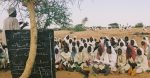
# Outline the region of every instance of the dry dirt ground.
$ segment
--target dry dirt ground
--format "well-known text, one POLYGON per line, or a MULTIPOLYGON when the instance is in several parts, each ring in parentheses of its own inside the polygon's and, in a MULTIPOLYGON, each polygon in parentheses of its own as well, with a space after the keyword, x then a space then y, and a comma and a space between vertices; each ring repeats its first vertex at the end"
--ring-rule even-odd
MULTIPOLYGON (((123 31, 116 29, 111 29, 107 30, 101 30, 91 31, 91 30, 80 32, 67 31, 65 30, 66 31, 63 30, 59 31, 55 31, 55 37, 60 38, 64 38, 65 35, 70 34, 70 36, 77 36, 78 40, 80 38, 88 38, 92 36, 93 37, 97 39, 99 39, 99 37, 104 36, 112 37, 113 36, 119 38, 125 38, 123 37, 127 36, 131 39, 135 39, 137 42, 139 46, 140 44, 140 42, 143 36, 146 36, 144 35, 132 35, 136 32, 146 32, 146 31, 145 31, 141 29, 132 29, 128 31, 123 31)), ((105 76, 101 75, 102 74, 96 76, 92 74, 90 74, 89 78, 150 78, 150 73, 141 73, 143 74, 138 74, 135 76, 130 76, 126 74, 110 74, 109 76, 105 76)), ((71 72, 63 71, 60 71, 56 72, 56 78, 83 78, 83 75, 77 72, 71 72)), ((11 73, 10 71, 4 72, 5 71, 0 71, 0 78, 13 78, 11 77, 11 73)), ((150 29, 147 29, 147 32, 148 33, 150 33, 150 29)), ((150 40, 150 35, 147 35, 149 38, 150 40)))

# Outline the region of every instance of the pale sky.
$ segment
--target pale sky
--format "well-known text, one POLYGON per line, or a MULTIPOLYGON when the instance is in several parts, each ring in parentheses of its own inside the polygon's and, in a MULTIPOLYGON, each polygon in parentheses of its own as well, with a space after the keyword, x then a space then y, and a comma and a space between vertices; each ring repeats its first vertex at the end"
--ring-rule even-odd
MULTIPOLYGON (((145 26, 146 25, 149 25, 150 27, 150 0, 85 0, 80 4, 80 8, 76 5, 71 6, 70 10, 72 14, 71 18, 73 21, 73 25, 81 23, 81 21, 84 17, 88 17, 88 22, 85 24, 88 26, 94 26, 96 25, 107 26, 108 24, 116 22, 123 25, 127 25, 127 22, 130 25, 135 25, 136 23, 143 22, 145 26)), ((3 24, 3 20, 7 17, 7 12, 3 11, 2 14, 0 11, 0 29, 3 24)), ((1 8, 0 10, 1 12, 1 8)))
POLYGON ((105 26, 111 23, 116 22, 122 24, 127 25, 127 22, 130 25, 134 25, 139 22, 143 22, 145 26, 146 25, 150 25, 150 0, 84 0, 81 5, 81 10, 77 7, 76 6, 72 8, 72 12, 73 12, 72 18, 74 22, 74 24, 80 23, 81 21, 84 17, 88 17, 89 20, 86 25, 91 26, 96 25, 100 25, 105 26))

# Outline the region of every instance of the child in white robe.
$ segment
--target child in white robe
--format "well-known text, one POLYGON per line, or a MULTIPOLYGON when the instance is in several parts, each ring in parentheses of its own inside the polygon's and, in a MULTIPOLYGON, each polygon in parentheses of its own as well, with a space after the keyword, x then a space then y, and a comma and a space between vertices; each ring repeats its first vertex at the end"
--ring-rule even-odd
POLYGON ((86 78, 88 78, 90 70, 86 70, 85 71, 84 66, 86 66, 86 64, 85 60, 86 62, 85 58, 87 57, 84 57, 84 53, 82 52, 84 47, 82 46, 80 46, 79 49, 79 51, 75 56, 74 60, 75 64, 74 63, 76 71, 81 73, 85 75, 86 78))
POLYGON ((61 53, 62 63, 64 69, 67 70, 68 70, 68 66, 70 61, 71 61, 71 53, 69 51, 69 47, 67 46, 64 47, 64 52, 61 53))
POLYGON ((55 66, 57 70, 61 69, 61 66, 60 68, 61 64, 61 56, 58 48, 55 48, 55 66))
POLYGON ((140 49, 137 49, 137 55, 135 61, 137 65, 136 68, 136 73, 141 73, 146 71, 146 69, 147 71, 149 67, 148 66, 148 62, 147 58, 144 54, 144 52, 142 48, 138 48, 140 49))
POLYGON ((141 42, 142 48, 144 51, 144 56, 145 54, 148 60, 149 68, 150 66, 150 44, 148 43, 146 42, 148 41, 142 40, 141 42))
POLYGON ((126 72, 125 68, 124 68, 127 62, 126 59, 126 55, 123 53, 121 48, 119 48, 118 51, 117 62, 116 66, 118 70, 118 73, 125 73, 126 72))

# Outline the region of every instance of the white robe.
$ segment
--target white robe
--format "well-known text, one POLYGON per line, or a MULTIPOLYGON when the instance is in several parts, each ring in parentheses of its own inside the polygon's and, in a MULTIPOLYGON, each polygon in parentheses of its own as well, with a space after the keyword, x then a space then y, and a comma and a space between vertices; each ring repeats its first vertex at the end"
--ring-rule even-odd
MULTIPOLYGON (((19 30, 20 29, 18 21, 16 18, 17 17, 9 17, 4 20, 4 24, 2 34, 2 44, 7 45, 8 45, 10 44, 7 44, 6 39, 5 29, 6 30, 19 30)), ((9 59, 8 50, 7 47, 5 50, 8 61, 9 64, 9 59)))
MULTIPOLYGON (((137 47, 138 46, 136 40, 134 39, 132 39, 134 42, 134 44, 132 45, 137 47)), ((130 46, 131 44, 131 39, 130 41, 130 46)))
POLYGON ((104 51, 101 56, 98 57, 97 54, 98 50, 95 50, 94 55, 94 59, 92 60, 97 62, 98 63, 92 65, 96 68, 103 69, 104 69, 105 65, 105 64, 109 64, 109 61, 108 54, 104 51), (98 58, 99 58, 99 59, 98 60, 98 58))
POLYGON ((126 56, 123 52, 120 56, 119 54, 117 58, 117 63, 118 69, 117 70, 121 73, 125 73, 125 71, 127 71, 130 67, 129 63, 128 65, 127 63, 126 56))
POLYGON ((126 55, 124 54, 120 54, 122 55, 118 55, 117 60, 117 64, 120 68, 121 67, 125 66, 127 62, 126 59, 126 55))
POLYGON ((149 46, 149 41, 148 37, 144 37, 146 38, 142 40, 145 41, 149 46))
POLYGON ((120 43, 119 41, 119 46, 118 46, 114 49, 117 50, 120 48, 122 51, 122 53, 126 54, 127 47, 126 46, 125 42, 121 39, 120 43), (121 41, 124 45, 125 46, 120 46, 121 41))
POLYGON ((72 45, 73 44, 69 43, 69 52, 72 52, 72 45))
POLYGON ((61 55, 62 60, 64 63, 62 64, 66 65, 67 65, 67 64, 71 59, 71 53, 69 51, 68 53, 62 52, 61 55))
POLYGON ((65 36, 64 40, 67 44, 69 47, 69 39, 65 38, 69 35, 65 36))
POLYGON ((75 55, 74 60, 74 62, 81 63, 83 62, 84 54, 83 52, 79 52, 75 55))
POLYGON ((117 55, 113 47, 111 45, 111 49, 112 53, 110 54, 108 54, 109 63, 108 63, 110 66, 112 71, 116 71, 116 66, 115 68, 117 60, 117 55))
POLYGON ((144 72, 149 69, 147 57, 143 54, 144 53, 142 48, 139 48, 142 50, 142 55, 138 56, 138 54, 135 59, 135 63, 137 64, 136 71, 136 73, 140 73, 144 72))
MULTIPOLYGON (((62 59, 60 53, 56 54, 55 55, 55 63, 60 63, 61 59, 62 59)), ((57 69, 59 65, 55 65, 55 66, 57 69)))

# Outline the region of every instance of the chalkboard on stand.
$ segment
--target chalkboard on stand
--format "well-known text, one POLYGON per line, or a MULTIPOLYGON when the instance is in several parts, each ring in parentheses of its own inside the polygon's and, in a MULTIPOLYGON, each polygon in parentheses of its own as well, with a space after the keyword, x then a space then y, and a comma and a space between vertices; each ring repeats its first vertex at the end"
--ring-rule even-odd
MULTIPOLYGON (((32 73, 30 77, 31 78, 55 78, 55 58, 53 45, 54 39, 54 34, 53 30, 39 30, 38 33, 37 53, 36 58, 33 69, 32 68, 32 73)), ((9 56, 11 68, 12 77, 15 78, 19 78, 21 75, 25 67, 26 61, 28 57, 30 46, 30 31, 28 30, 6 30, 5 33, 6 33, 6 37, 8 49, 9 56)))

